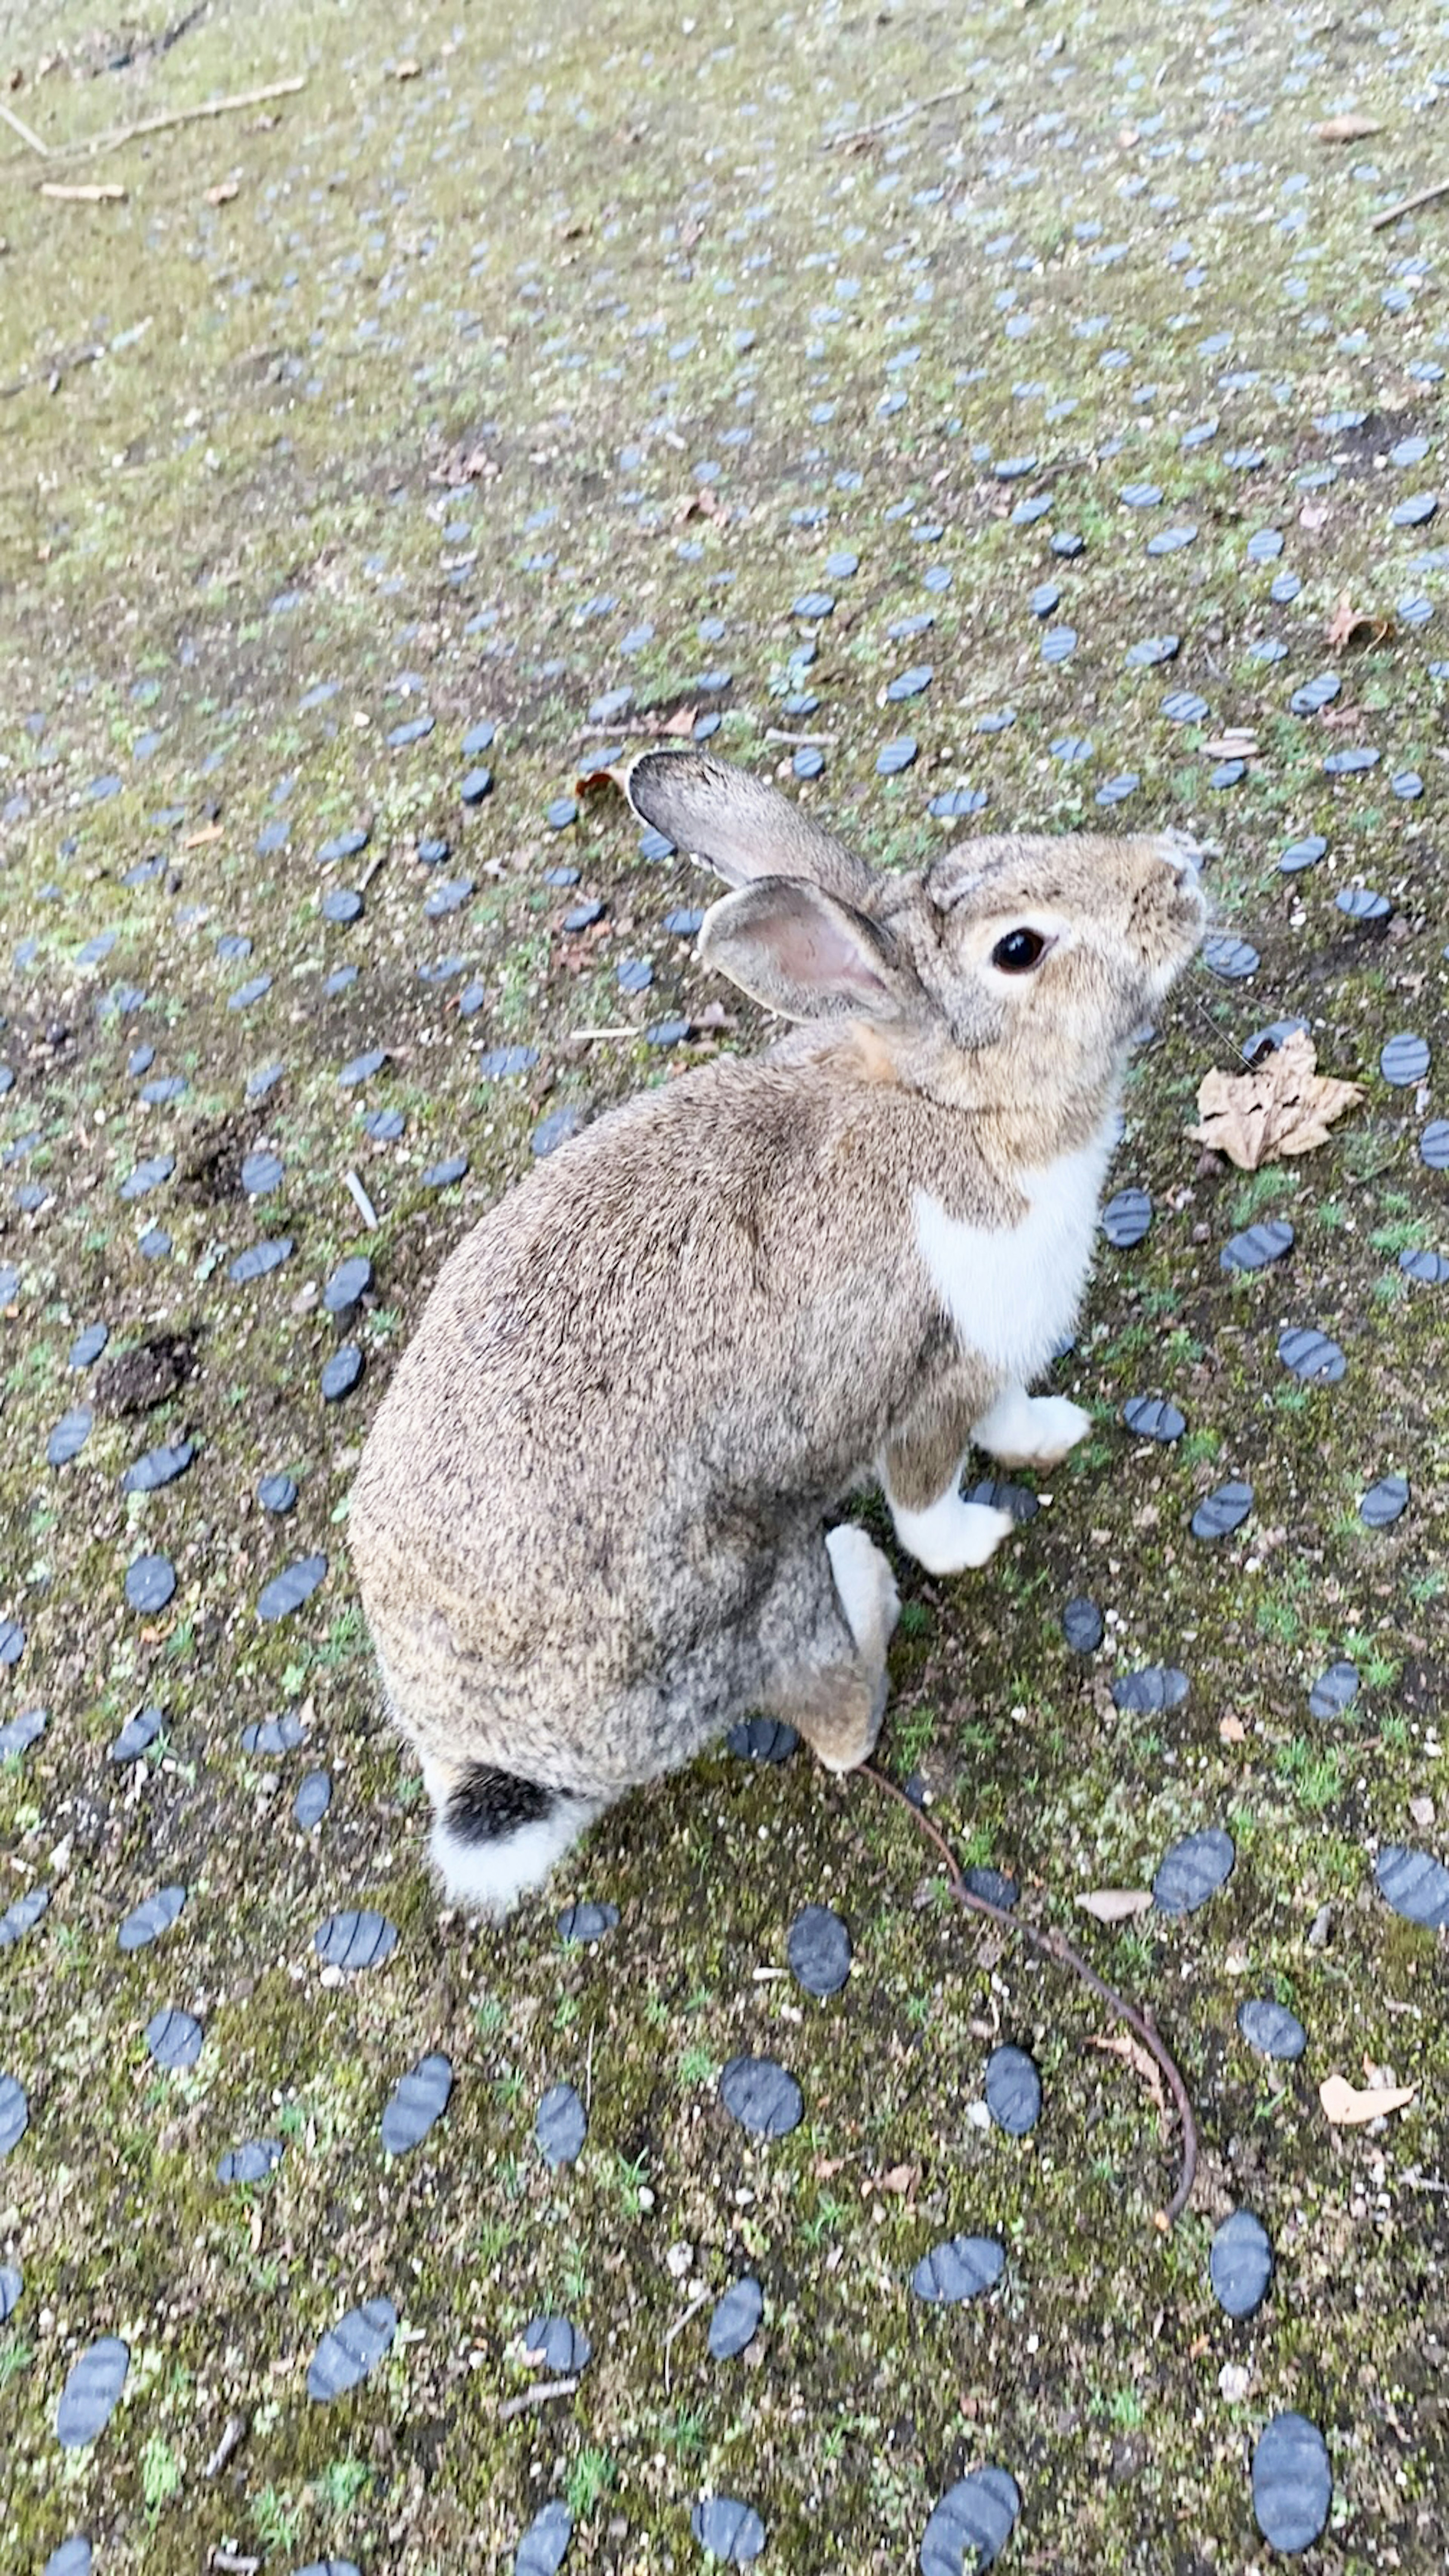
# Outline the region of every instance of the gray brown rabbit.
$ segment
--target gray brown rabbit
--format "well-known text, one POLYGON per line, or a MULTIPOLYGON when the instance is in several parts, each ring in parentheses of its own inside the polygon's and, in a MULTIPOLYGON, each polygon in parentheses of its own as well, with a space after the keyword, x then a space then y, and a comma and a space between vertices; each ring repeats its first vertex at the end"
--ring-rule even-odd
POLYGON ((374 1423, 351 1497, 349 1539, 392 1717, 418 1751, 435 1812, 432 1852, 448 1897, 480 1911, 504 1912, 621 1793, 681 1765, 748 1711, 788 1720, 834 1771, 866 1759, 881 1727, 897 1592, 888 1559, 859 1527, 830 1519, 854 1488, 879 1478, 903 1549, 936 1575, 984 1565, 1012 1525, 1006 1513, 962 1499, 962 1464, 972 1444, 1003 1465, 1059 1461, 1089 1425, 1074 1403, 1026 1393, 1072 1325, 1089 1265, 1128 1039, 1194 954, 1205 920, 1195 851, 1180 836, 981 839, 952 846, 918 872, 877 872, 762 782, 697 753, 648 750, 621 774, 633 809, 732 888, 704 916, 700 958, 796 1027, 759 1058, 722 1057, 619 1107, 542 1163, 483 1219, 447 1260, 374 1423))

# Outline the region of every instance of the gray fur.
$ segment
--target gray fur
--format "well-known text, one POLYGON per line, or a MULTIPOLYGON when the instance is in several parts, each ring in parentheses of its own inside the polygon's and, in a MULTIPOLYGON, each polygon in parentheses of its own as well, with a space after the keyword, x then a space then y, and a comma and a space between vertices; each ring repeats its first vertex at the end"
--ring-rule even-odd
POLYGON ((817 1017, 757 1059, 717 1059, 618 1108, 549 1158, 485 1217, 447 1260, 373 1425, 352 1495, 348 1534, 392 1715, 422 1755, 436 1806, 475 1762, 602 1803, 683 1763, 748 1710, 789 1719, 835 1768, 865 1758, 880 1722, 894 1593, 884 1562, 853 1633, 825 1544, 828 1516, 889 1450, 894 1491, 930 1498, 997 1388, 945 1315, 914 1246, 910 1207, 919 1190, 974 1226, 1008 1230, 1025 1207, 1017 1176, 1082 1145, 1111 1110, 1129 1032, 1186 963, 1202 927, 1194 876, 1166 839, 987 840, 950 850, 919 875, 874 873, 769 788, 694 753, 647 753, 625 779, 634 807, 744 887, 707 915, 701 953, 752 991, 817 1017), (1071 930, 1034 976, 1005 983, 984 959, 1021 912, 1064 918, 1071 930))

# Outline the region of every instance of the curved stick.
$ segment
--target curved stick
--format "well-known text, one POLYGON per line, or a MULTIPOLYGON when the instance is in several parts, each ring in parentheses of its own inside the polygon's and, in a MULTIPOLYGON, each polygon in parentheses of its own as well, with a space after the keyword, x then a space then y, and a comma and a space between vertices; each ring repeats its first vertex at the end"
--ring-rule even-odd
POLYGON ((1164 2231, 1173 2225, 1188 2203, 1194 2184, 1198 2155, 1197 2131, 1185 2082, 1150 2019, 1112 1988, 1060 1933, 1041 1931, 990 1900, 974 1893, 968 1886, 948 1841, 932 1819, 907 1796, 904 1790, 871 1763, 860 1766, 865 1776, 907 1811, 944 1861, 950 1893, 963 1907, 988 1918, 1056 1964, 1064 1965, 1097 1996, 1141 2041, 1165 2077, 1181 2122, 1182 2158, 1177 2188, 1155 2222, 1164 2231))

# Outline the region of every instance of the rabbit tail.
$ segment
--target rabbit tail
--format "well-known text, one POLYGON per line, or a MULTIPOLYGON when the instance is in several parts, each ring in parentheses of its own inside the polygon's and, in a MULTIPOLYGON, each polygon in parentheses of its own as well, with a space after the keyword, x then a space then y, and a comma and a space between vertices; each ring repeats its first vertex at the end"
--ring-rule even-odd
POLYGON ((478 1761, 442 1778, 426 1763, 425 1774, 435 1810, 430 1852, 448 1902, 494 1918, 506 1914, 523 1894, 543 1883, 552 1869, 606 1802, 544 1785, 478 1761))

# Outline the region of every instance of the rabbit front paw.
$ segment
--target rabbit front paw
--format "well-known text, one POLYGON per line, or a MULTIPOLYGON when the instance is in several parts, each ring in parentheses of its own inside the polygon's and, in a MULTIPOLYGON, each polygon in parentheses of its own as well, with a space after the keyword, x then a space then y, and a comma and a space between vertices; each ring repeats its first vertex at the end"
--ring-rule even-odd
POLYGON ((995 1507, 968 1502, 954 1487, 924 1511, 910 1511, 892 1501, 892 1513, 898 1541, 926 1571, 941 1576, 983 1567, 1015 1526, 1011 1513, 995 1507))
POLYGON ((1019 1386, 1004 1390, 973 1428, 973 1442, 1001 1465, 1050 1467, 1059 1463, 1086 1435, 1091 1427, 1091 1417, 1083 1408, 1062 1397, 1030 1397, 1019 1386))

